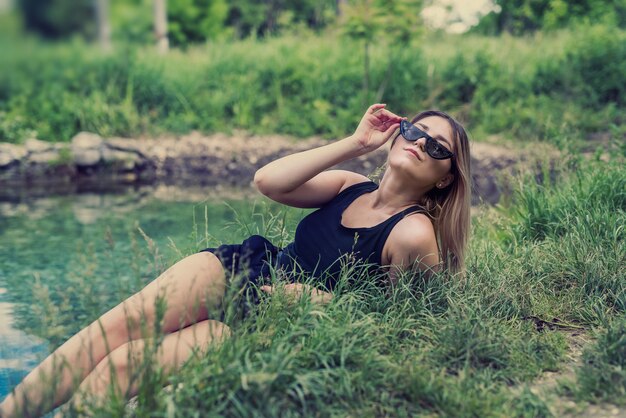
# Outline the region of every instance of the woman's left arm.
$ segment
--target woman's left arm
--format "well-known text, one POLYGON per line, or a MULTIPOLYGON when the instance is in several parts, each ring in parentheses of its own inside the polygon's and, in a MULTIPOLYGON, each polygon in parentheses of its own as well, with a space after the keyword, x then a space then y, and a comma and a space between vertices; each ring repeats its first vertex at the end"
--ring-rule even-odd
MULTIPOLYGON (((324 305, 328 304, 332 300, 333 296, 331 293, 320 290, 309 285, 298 283, 285 284, 284 291, 287 296, 295 299, 299 298, 304 294, 310 294, 312 302, 317 304, 324 305)), ((264 292, 271 295, 274 290, 274 286, 263 285, 260 289, 264 292)))

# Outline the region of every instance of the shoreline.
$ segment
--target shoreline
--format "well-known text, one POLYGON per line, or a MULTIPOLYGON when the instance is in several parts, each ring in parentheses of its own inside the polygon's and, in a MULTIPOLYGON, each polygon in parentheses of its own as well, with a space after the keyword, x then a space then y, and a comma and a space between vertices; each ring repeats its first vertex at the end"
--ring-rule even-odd
MULTIPOLYGON (((206 135, 195 132, 179 137, 165 137, 154 139, 104 138, 92 133, 82 132, 76 135, 70 143, 50 143, 31 138, 22 145, 0 143, 0 201, 13 202, 46 196, 85 193, 116 193, 130 190, 162 186, 220 189, 237 188, 250 188, 255 171, 269 162, 285 155, 323 145, 329 142, 317 137, 300 140, 283 136, 257 136, 239 131, 229 135, 222 134, 206 135)), ((520 163, 537 160, 528 153, 498 145, 473 142, 472 147, 472 164, 473 206, 482 203, 495 204, 508 189, 503 179, 520 171, 520 163)), ((337 168, 354 171, 366 175, 379 172, 385 161, 387 151, 385 147, 371 153, 339 164, 337 168)))

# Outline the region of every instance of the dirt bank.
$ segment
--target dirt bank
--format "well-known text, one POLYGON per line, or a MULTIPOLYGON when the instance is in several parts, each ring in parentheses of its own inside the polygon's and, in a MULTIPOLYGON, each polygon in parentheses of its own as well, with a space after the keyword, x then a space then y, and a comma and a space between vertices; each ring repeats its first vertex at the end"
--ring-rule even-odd
MULTIPOLYGON (((256 170, 268 162, 287 154, 307 149, 327 143, 323 138, 299 140, 283 136, 258 136, 236 131, 232 135, 218 134, 206 136, 196 132, 180 137, 163 137, 156 139, 102 138, 95 134, 83 132, 75 136, 70 143, 49 143, 33 139, 26 141, 24 145, 0 144, 0 200, 9 200, 16 195, 33 194, 68 193, 78 188, 107 189, 122 185, 137 185, 154 184, 212 186, 249 186, 256 170)), ((472 176, 474 191, 473 203, 496 203, 503 192, 503 178, 518 171, 522 162, 525 167, 531 166, 537 155, 503 146, 484 143, 472 143, 472 176)), ((386 157, 386 148, 343 163, 337 167, 369 175, 383 165, 386 157)))

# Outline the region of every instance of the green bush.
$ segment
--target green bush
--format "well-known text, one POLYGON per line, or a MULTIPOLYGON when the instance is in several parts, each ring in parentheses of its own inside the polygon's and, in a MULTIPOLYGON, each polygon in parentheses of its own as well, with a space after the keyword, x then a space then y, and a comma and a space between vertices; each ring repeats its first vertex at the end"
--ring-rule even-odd
POLYGON ((584 134, 608 130, 621 124, 624 92, 624 33, 618 29, 592 28, 578 34, 567 31, 536 39, 537 48, 524 47, 524 39, 504 38, 505 50, 498 49, 492 39, 483 37, 460 38, 451 36, 414 41, 390 50, 388 45, 372 44, 369 93, 363 91, 363 46, 358 42, 308 35, 235 42, 216 41, 184 52, 173 50, 166 56, 120 44, 114 52, 106 55, 80 42, 50 45, 30 40, 3 42, 4 59, 0 64, 0 140, 19 142, 34 131, 42 140, 67 141, 80 130, 93 130, 103 135, 138 136, 167 132, 184 133, 193 130, 212 132, 242 128, 262 134, 277 133, 301 136, 341 137, 351 132, 369 102, 379 99, 395 112, 409 117, 424 108, 440 108, 460 115, 477 139, 488 133, 525 140, 538 139, 572 147, 584 140, 584 134))
POLYGON ((597 108, 613 103, 620 105, 626 104, 626 86, 622 76, 626 73, 626 37, 622 31, 604 26, 593 26, 591 27, 580 27, 577 35, 573 37, 566 46, 564 56, 542 62, 538 65, 533 85, 534 90, 539 93, 558 95, 566 100, 576 99, 581 104, 597 108))
POLYGON ((517 219, 514 238, 524 240, 541 240, 549 237, 558 238, 569 232, 584 233, 595 239, 623 239, 625 230, 616 234, 605 226, 611 223, 610 219, 618 220, 626 215, 626 173, 623 169, 621 160, 609 162, 573 162, 577 170, 561 172, 561 179, 553 181, 549 178, 555 174, 545 171, 542 183, 528 181, 521 183, 515 194, 517 219))
POLYGON ((443 107, 453 107, 472 102, 476 91, 485 83, 487 78, 490 76, 489 72, 494 70, 494 58, 479 50, 475 55, 467 57, 464 53, 459 52, 453 57, 447 63, 441 74, 441 79, 439 83, 442 89, 440 96, 440 102, 443 107))
MULTIPOLYGON (((128 50, 110 56, 84 49, 80 45, 47 47, 42 55, 24 56, 15 51, 11 54, 10 65, 21 70, 0 78, 0 107, 13 121, 3 124, 13 131, 2 138, 14 141, 23 129, 33 129, 41 139, 67 141, 79 130, 93 130, 103 135, 135 135, 167 131, 186 132, 195 129, 210 131, 243 128, 262 133, 281 133, 299 136, 323 135, 342 136, 352 129, 366 106, 362 93, 362 77, 359 54, 346 54, 346 50, 356 46, 351 44, 341 48, 331 45, 313 44, 304 48, 292 38, 268 46, 252 41, 233 45, 217 44, 211 49, 193 52, 191 56, 174 53, 168 58, 128 50), (190 58, 193 64, 181 67, 190 58)), ((415 48, 396 55, 398 67, 392 74, 394 84, 385 90, 385 97, 394 109, 415 113, 424 71, 423 63, 417 59, 420 50, 415 48)), ((382 83, 387 62, 372 67, 372 79, 382 83)))

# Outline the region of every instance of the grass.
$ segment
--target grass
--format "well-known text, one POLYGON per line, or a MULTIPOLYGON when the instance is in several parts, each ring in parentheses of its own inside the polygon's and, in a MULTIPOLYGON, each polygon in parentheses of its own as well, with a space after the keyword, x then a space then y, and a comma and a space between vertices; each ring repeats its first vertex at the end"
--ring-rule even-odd
POLYGON ((588 348, 583 355, 584 364, 577 373, 577 386, 573 390, 575 397, 579 399, 594 401, 608 401, 622 406, 626 406, 626 320, 622 317, 611 322, 608 327, 600 332, 596 344, 588 348))
MULTIPOLYGON (((566 162, 556 178, 538 183, 532 178, 522 178, 510 203, 486 209, 474 218, 467 273, 464 277, 436 276, 426 281, 419 277, 404 277, 393 290, 381 285, 377 277, 360 276, 356 281, 344 274, 331 304, 321 308, 304 299, 292 303, 280 292, 263 300, 249 319, 226 315, 235 336, 188 362, 181 372, 166 379, 154 363, 146 361, 137 376, 142 382, 137 406, 131 416, 378 416, 525 417, 554 416, 552 401, 528 390, 529 385, 546 371, 558 372, 565 364, 568 344, 562 330, 572 328, 597 335, 596 341, 587 348, 576 379, 566 384, 560 394, 579 403, 602 402, 624 405, 625 358, 626 264, 625 230, 626 220, 626 172, 621 161, 584 161, 576 159, 566 162), (164 384, 172 385, 170 390, 161 390, 164 384)), ((83 281, 58 293, 34 289, 51 338, 60 342, 58 323, 76 318, 62 330, 67 334, 92 320, 112 301, 112 296, 100 297, 99 280, 89 263, 78 263, 74 275, 83 281)), ((292 215, 261 210, 249 215, 234 216, 233 228, 252 233, 262 232, 276 240, 287 239, 293 231, 284 221, 292 215)), ((130 292, 173 260, 159 260, 156 246, 143 250, 138 242, 133 260, 141 278, 123 288, 130 292)), ((122 416, 126 407, 122 399, 113 395, 109 403, 88 412, 96 416, 122 416)), ((200 233, 191 237, 187 254, 197 243, 210 241, 200 233)))

